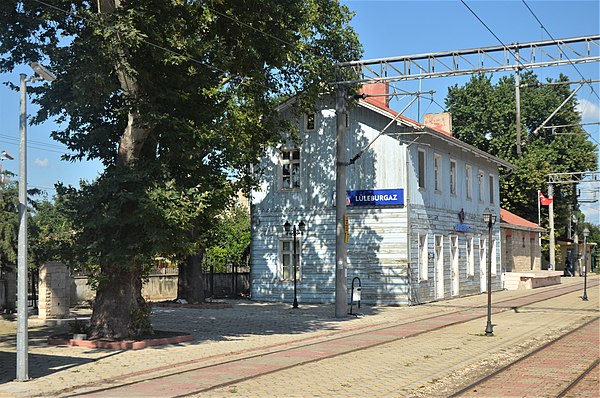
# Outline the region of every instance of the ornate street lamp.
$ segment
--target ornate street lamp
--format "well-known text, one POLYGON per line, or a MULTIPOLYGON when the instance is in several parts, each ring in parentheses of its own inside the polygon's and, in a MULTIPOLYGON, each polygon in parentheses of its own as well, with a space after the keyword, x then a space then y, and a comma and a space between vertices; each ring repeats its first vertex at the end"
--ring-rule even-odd
POLYGON ((583 249, 584 250, 583 257, 584 282, 584 290, 582 298, 583 301, 588 301, 587 290, 587 239, 589 236, 590 232, 588 228, 583 229, 584 242, 583 249))
POLYGON ((483 219, 485 224, 486 222, 488 229, 488 244, 487 269, 487 322, 485 332, 485 334, 489 336, 493 335, 493 326, 491 322, 491 292, 492 288, 491 277, 491 267, 492 245, 492 228, 496 221, 496 215, 488 208, 486 208, 483 213, 483 219))
POLYGON ((290 235, 290 230, 293 237, 293 263, 294 285, 294 295, 293 308, 298 308, 297 291, 297 265, 298 260, 297 255, 297 234, 298 232, 302 235, 305 230, 305 225, 304 221, 300 221, 300 222, 297 226, 295 225, 292 226, 287 220, 284 227, 286 234, 290 235))

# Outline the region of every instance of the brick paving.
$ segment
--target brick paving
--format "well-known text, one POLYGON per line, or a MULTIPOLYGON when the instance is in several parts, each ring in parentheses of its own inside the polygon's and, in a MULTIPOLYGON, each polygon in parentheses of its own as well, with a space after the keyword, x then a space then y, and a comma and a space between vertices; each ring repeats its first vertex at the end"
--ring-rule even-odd
MULTIPOLYGON (((600 320, 597 318, 590 323, 526 358, 480 384, 461 395, 467 397, 476 396, 491 397, 495 396, 512 397, 555 397, 562 393, 575 380, 599 359, 600 320)), ((600 391, 597 381, 598 367, 596 367, 594 375, 586 379, 585 384, 592 388, 595 380, 595 388, 590 389, 598 396, 600 391)), ((586 392, 584 384, 579 387, 579 391, 586 392)), ((569 392, 568 396, 573 396, 569 392)))
POLYGON ((364 307, 365 318, 333 318, 333 305, 303 305, 294 311, 288 304, 234 303, 231 309, 213 309, 155 308, 152 320, 156 329, 188 332, 194 335, 194 342, 134 351, 121 351, 49 346, 42 339, 50 330, 45 326, 30 327, 30 376, 34 378, 28 382, 14 382, 14 323, 0 321, 0 389, 0 396, 65 396, 97 392, 97 396, 172 396, 197 393, 201 396, 403 396, 425 391, 439 380, 457 375, 467 367, 484 363, 491 352, 510 354, 517 346, 564 333, 598 315, 598 286, 590 287, 599 280, 590 277, 589 302, 583 302, 579 297, 580 278, 566 278, 563 285, 526 291, 493 292, 495 337, 483 336, 486 296, 478 295, 412 307, 364 307), (533 294, 547 296, 548 300, 534 304, 529 297, 533 294), (556 298, 549 298, 568 288, 577 290, 556 298), (435 315, 442 316, 443 322, 429 318, 435 315), (520 305, 518 312, 510 309, 520 305), (108 389, 117 386, 122 389, 108 389))

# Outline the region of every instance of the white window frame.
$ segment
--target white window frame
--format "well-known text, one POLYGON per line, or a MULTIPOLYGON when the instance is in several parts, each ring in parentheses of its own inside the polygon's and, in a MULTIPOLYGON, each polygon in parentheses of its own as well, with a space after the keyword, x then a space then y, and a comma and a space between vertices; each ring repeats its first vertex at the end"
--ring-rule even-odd
POLYGON ((483 170, 479 169, 478 172, 478 189, 479 201, 482 202, 484 201, 484 181, 485 174, 483 170))
POLYGON ((428 274, 429 270, 428 263, 429 256, 428 255, 428 234, 418 234, 418 246, 419 250, 418 259, 419 281, 424 281, 428 280, 428 274))
POLYGON ((417 177, 419 190, 426 190, 426 174, 427 176, 426 169, 427 171, 426 162, 427 158, 426 151, 422 149, 418 149, 417 158, 417 177))
POLYGON ((466 248, 467 276, 469 277, 473 277, 475 273, 474 264, 473 240, 473 236, 467 236, 466 239, 466 248))
MULTIPOLYGON (((293 265, 294 267, 293 258, 293 237, 284 236, 279 239, 279 250, 278 277, 281 282, 293 282, 293 265), (286 265, 284 263, 286 256, 288 257, 290 262, 287 266, 290 269, 286 273, 285 269, 286 265), (289 242, 289 247, 286 249, 284 245, 289 242)), ((302 277, 302 270, 301 251, 302 244, 301 240, 298 236, 296 239, 296 257, 298 262, 296 271, 297 277, 297 281, 300 281, 302 277)))
POLYGON ((317 122, 317 117, 316 113, 312 112, 314 113, 305 113, 304 116, 304 127, 305 131, 312 131, 316 130, 317 122), (312 117, 312 128, 310 125, 310 121, 312 117))
POLYGON ((450 158, 449 167, 450 189, 450 194, 456 196, 457 194, 457 164, 456 160, 450 158))
POLYGON ((301 176, 300 172, 301 156, 300 148, 280 148, 280 176, 279 180, 280 184, 280 189, 286 191, 299 191, 301 187, 301 176), (293 159, 293 155, 296 151, 298 154, 298 159, 293 159), (297 186, 294 186, 294 176, 297 176, 297 186), (284 173, 287 166, 289 169, 289 174, 284 173), (286 152, 289 154, 287 160, 285 157, 286 152), (290 180, 286 182, 287 178, 290 180))
POLYGON ((442 191, 441 187, 442 179, 441 175, 442 169, 441 171, 442 165, 442 159, 441 155, 436 153, 435 155, 434 153, 434 188, 436 192, 440 192, 442 191))
POLYGON ((465 171, 466 177, 465 175, 466 181, 466 198, 470 200, 471 198, 472 200, 472 178, 473 172, 472 174, 473 169, 471 165, 467 164, 465 167, 465 171))

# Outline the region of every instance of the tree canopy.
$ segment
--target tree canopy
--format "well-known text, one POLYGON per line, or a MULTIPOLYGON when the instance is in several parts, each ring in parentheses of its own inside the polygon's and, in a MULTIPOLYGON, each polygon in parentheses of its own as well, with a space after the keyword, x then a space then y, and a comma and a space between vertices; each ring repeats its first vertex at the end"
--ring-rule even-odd
POLYGON ((75 153, 67 160, 100 159, 106 168, 97 180, 76 189, 69 186, 59 190, 74 217, 74 251, 85 264, 97 264, 100 274, 92 319, 92 336, 118 338, 149 332, 148 312, 141 294, 141 278, 149 262, 157 255, 185 256, 196 253, 199 235, 239 188, 247 190, 254 185, 255 166, 267 147, 281 139, 281 132, 288 127, 277 115, 273 105, 273 96, 302 93, 300 104, 311 104, 336 79, 334 63, 360 58, 360 47, 356 35, 348 25, 351 15, 348 9, 331 0, 280 1, 276 0, 149 0, 140 2, 120 0, 7 0, 0 3, 0 71, 10 71, 20 64, 39 61, 58 75, 55 82, 28 88, 34 102, 41 105, 33 123, 56 119, 59 127, 51 135, 75 153))
MULTIPOLYGON (((580 125, 581 116, 576 109, 576 97, 571 98, 550 121, 548 125, 569 125, 556 131, 542 128, 537 135, 532 134, 570 94, 571 90, 568 84, 541 85, 536 75, 529 71, 521 74, 520 78, 522 86, 520 93, 522 138, 525 143, 519 155, 516 150, 516 128, 515 79, 513 75, 500 78, 496 83, 492 82, 493 76, 475 75, 462 88, 457 85, 450 88, 446 100, 446 107, 453 116, 453 130, 456 137, 489 153, 510 162, 516 166, 515 171, 501 178, 501 206, 529 220, 537 220, 537 189, 547 193, 548 174, 557 173, 583 172, 598 169, 597 146, 589 140, 587 134, 580 125)), ((569 206, 575 203, 576 192, 569 186, 556 186, 554 198, 557 232, 564 237, 570 221, 569 206)), ((568 78, 561 74, 554 82, 567 82, 568 78)), ((554 81, 549 78, 546 83, 554 81)))

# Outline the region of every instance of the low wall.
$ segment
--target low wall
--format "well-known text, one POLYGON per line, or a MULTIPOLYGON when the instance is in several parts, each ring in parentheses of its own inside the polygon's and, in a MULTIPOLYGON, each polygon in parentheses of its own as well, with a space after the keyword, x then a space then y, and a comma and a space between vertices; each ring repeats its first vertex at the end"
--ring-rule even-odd
POLYGON ((539 271, 535 272, 508 272, 505 276, 505 288, 508 290, 514 290, 533 289, 541 287, 559 284, 561 283, 562 272, 556 271, 539 271))
MULTIPOLYGON (((249 273, 239 273, 235 274, 227 273, 217 273, 213 275, 212 284, 210 274, 205 274, 204 279, 205 295, 208 297, 212 296, 219 297, 230 296, 240 294, 249 294, 250 290, 249 279, 249 273)), ((142 294, 145 299, 149 301, 154 301, 173 300, 177 298, 177 294, 178 274, 155 274, 148 276, 145 284, 143 285, 142 294)), ((76 276, 71 278, 70 287, 70 295, 71 303, 81 303, 93 300, 96 294, 87 283, 87 277, 83 276, 76 276)))

